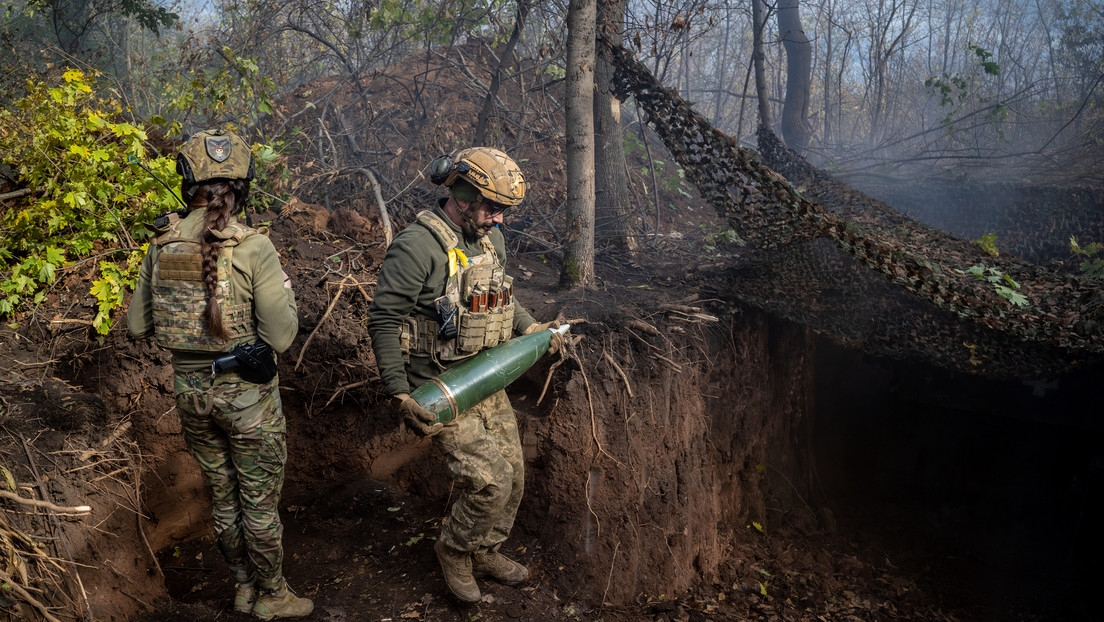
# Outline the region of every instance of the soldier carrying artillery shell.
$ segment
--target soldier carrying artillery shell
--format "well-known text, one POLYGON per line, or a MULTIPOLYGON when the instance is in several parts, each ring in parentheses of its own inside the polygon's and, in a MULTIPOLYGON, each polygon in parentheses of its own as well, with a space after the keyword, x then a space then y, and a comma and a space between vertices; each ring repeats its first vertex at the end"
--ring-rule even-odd
MULTIPOLYGON (((450 509, 434 547, 450 592, 464 603, 478 602, 481 595, 474 575, 485 575, 511 586, 528 579, 528 569, 498 551, 509 536, 524 490, 524 465, 516 418, 505 391, 500 389, 444 424, 410 395, 414 389, 480 353, 520 334, 528 334, 554 327, 554 323, 537 323, 514 297, 511 277, 505 273, 505 242, 500 228, 506 208, 521 204, 527 190, 524 177, 514 160, 497 149, 475 147, 433 160, 430 180, 446 186, 450 193, 394 238, 381 268, 370 314, 369 330, 381 379, 403 419, 419 434, 432 437, 434 445, 444 454, 450 473, 460 492, 450 509)), ((551 332, 549 352, 555 352, 564 344, 561 332, 551 332)))

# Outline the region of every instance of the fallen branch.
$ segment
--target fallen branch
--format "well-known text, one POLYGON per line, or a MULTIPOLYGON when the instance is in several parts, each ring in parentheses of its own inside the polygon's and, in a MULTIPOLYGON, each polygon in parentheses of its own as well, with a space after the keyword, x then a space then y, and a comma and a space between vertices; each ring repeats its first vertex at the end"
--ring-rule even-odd
POLYGON ((18 198, 30 194, 34 192, 34 190, 30 188, 25 188, 17 190, 8 193, 0 194, 0 200, 5 200, 9 199, 18 198))
POLYGON ((90 326, 93 325, 93 321, 89 320, 74 318, 66 318, 60 319, 51 320, 50 325, 69 324, 78 324, 90 326))
MULTIPOLYGON (((39 473, 26 437, 19 436, 27 458, 29 467, 40 493, 44 500, 49 501, 49 493, 39 473)), ((56 512, 47 508, 52 522, 58 534, 58 538, 65 553, 67 562, 71 565, 75 565, 66 534, 56 512)), ((80 592, 86 614, 86 619, 90 621, 94 619, 90 603, 79 572, 69 573, 80 592)))
POLYGON ((359 168, 343 169, 339 172, 357 172, 367 177, 370 182, 384 228, 385 238, 385 245, 389 247, 392 239, 392 226, 385 203, 382 196, 380 185, 374 174, 368 168, 359 168))
POLYGON ((592 394, 590 388, 588 379, 582 361, 577 357, 573 356, 579 364, 581 374, 583 379, 587 394, 590 416, 592 437, 598 447, 599 453, 607 456, 621 467, 623 464, 605 450, 598 438, 595 417, 592 394))
POLYGON ((565 358, 562 358, 551 365, 541 392, 536 403, 539 406, 543 399, 551 380, 554 371, 564 362, 565 358))
POLYGON ((626 374, 614 359, 603 349, 603 355, 606 361, 610 363, 611 365, 619 375, 625 384, 628 395, 631 399, 634 396, 628 379, 626 374))
POLYGON ((636 328, 641 331, 654 336, 661 336, 660 331, 655 327, 641 320, 636 319, 625 322, 625 326, 628 327, 636 328))
POLYGON ((374 378, 369 378, 338 387, 330 398, 323 407, 324 408, 328 407, 336 398, 351 389, 366 385, 368 383, 378 379, 378 377, 372 377, 374 378))
POLYGON ((56 505, 47 501, 24 498, 15 493, 4 490, 0 490, 0 498, 5 498, 29 506, 47 509, 55 512, 73 515, 91 514, 92 508, 86 505, 69 507, 56 505))
MULTIPOLYGON (((128 420, 120 424, 110 436, 102 441, 101 446, 102 448, 106 448, 113 443, 130 429, 132 423, 128 420)), ((82 463, 86 461, 98 450, 89 449, 80 454, 79 459, 82 463)))
POLYGON ((141 501, 141 475, 142 455, 139 447, 137 453, 138 460, 133 464, 135 473, 134 478, 135 508, 136 527, 142 541, 145 546, 148 553, 153 562, 159 576, 164 577, 164 573, 148 539, 143 528, 142 523, 143 516, 141 510, 142 506, 141 501))
POLYGON ((61 622, 57 618, 51 615, 48 609, 21 586, 9 575, 0 568, 0 581, 2 581, 19 595, 23 599, 37 609, 44 618, 50 622, 61 622))
POLYGON ((659 354, 655 354, 654 356, 668 364, 676 373, 682 373, 682 367, 678 364, 667 358, 659 354))
POLYGON ((317 332, 323 324, 340 298, 346 283, 352 279, 351 275, 344 278, 339 284, 338 290, 334 297, 331 301, 323 315, 304 343, 293 369, 298 370, 304 355, 310 343, 317 332))

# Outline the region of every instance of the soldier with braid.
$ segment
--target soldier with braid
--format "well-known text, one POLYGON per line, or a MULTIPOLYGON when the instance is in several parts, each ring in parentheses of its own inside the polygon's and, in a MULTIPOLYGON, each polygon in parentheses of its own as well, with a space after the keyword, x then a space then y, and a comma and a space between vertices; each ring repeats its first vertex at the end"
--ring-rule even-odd
POLYGON ((159 345, 171 350, 175 397, 186 445, 201 467, 211 489, 216 541, 236 583, 233 610, 266 619, 309 615, 313 608, 310 600, 297 597, 288 587, 283 575, 282 526, 278 512, 286 458, 286 427, 282 410, 274 355, 289 348, 298 330, 296 299, 267 233, 241 224, 233 216, 243 211, 254 170, 249 146, 237 135, 219 130, 196 133, 181 149, 176 162, 187 207, 159 218, 154 227, 157 235, 148 248, 128 316, 129 332, 136 338, 153 336, 159 345))
MULTIPOLYGON (((498 391, 445 424, 435 423, 436 416, 410 397, 411 391, 454 365, 515 335, 549 328, 551 324, 538 324, 513 297, 512 280, 505 272, 505 243, 500 229, 505 208, 521 204, 527 187, 515 161, 500 150, 478 147, 434 160, 430 179, 449 188, 449 196, 418 215, 416 221, 396 236, 381 267, 370 315, 369 331, 381 379, 402 418, 420 434, 430 436, 444 457, 458 491, 434 547, 449 591, 462 602, 475 603, 482 597, 474 576, 485 575, 510 586, 528 579, 528 570, 498 550, 509 535, 524 491, 524 464, 515 415, 505 391, 498 391)), ((564 337, 556 332, 549 351, 562 347, 564 337)))

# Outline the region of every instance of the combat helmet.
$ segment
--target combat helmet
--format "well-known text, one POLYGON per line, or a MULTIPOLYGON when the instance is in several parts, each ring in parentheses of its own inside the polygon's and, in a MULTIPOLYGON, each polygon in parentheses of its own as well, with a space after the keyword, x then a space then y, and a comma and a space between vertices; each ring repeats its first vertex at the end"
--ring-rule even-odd
POLYGON ((195 193, 197 184, 214 179, 240 179, 251 182, 255 175, 254 160, 251 150, 244 140, 235 134, 224 130, 205 130, 190 137, 180 149, 177 157, 176 170, 182 177, 182 192, 188 201, 195 193))
POLYGON ((485 200, 504 206, 517 206, 523 201, 527 187, 523 174, 515 161, 502 151, 486 147, 475 147, 460 151, 454 156, 448 155, 440 156, 431 163, 430 170, 431 181, 451 188, 458 180, 462 180, 474 187, 485 200))

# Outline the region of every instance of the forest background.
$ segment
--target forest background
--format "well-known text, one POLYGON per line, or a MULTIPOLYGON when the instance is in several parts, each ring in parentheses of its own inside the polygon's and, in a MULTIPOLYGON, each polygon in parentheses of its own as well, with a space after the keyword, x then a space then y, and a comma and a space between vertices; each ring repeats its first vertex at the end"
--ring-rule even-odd
MULTIPOLYGON (((174 153, 185 137, 208 127, 232 128, 252 144, 259 168, 251 205, 288 240, 284 259, 295 266, 304 336, 294 368, 332 309, 346 321, 315 342, 301 378, 289 379, 302 426, 322 426, 310 413, 350 399, 340 417, 374 406, 367 348, 355 339, 364 312, 340 292, 381 259, 378 222, 389 236, 433 197, 424 170, 433 156, 482 142, 517 156, 533 184, 529 199, 508 221, 511 250, 532 260, 526 271, 554 264, 562 282, 608 287, 642 264, 657 264, 668 282, 686 264, 724 266, 745 242, 732 222, 709 216, 710 208, 653 132, 634 100, 611 97, 609 44, 621 43, 710 123, 744 146, 756 148, 758 127, 769 127, 809 162, 862 190, 890 189, 947 223, 962 215, 927 193, 939 184, 990 195, 1007 186, 1100 187, 1104 179, 1104 7, 1090 0, 795 2, 467 2, 164 2, 159 1, 0 2, 0 309, 6 346, 15 350, 37 337, 37 359, 16 358, 0 389, 5 426, 18 414, 17 397, 60 385, 49 375, 60 370, 124 402, 127 415, 158 407, 156 355, 127 340, 119 323, 155 214, 177 207, 174 153), (294 239, 305 231, 342 243, 316 257, 294 239), (673 250, 680 235, 693 239, 688 250, 673 250), (324 407, 314 403, 320 390, 333 391, 324 407), (103 356, 127 370, 123 383, 103 356), (121 344, 140 350, 103 355, 121 344)), ((681 437, 653 436, 671 447, 630 448, 653 459, 659 450, 686 451, 676 475, 708 473, 700 449, 719 421, 734 428, 730 450, 732 498, 655 510, 676 526, 700 507, 722 506, 738 518, 693 517, 699 525, 763 526, 754 513, 767 505, 754 482, 789 457, 790 425, 806 412, 784 400, 782 418, 747 393, 732 398, 779 427, 744 438, 751 414, 686 418, 681 437)), ((785 380, 755 377, 756 364, 710 367, 726 386, 784 393, 808 380, 801 334, 748 314, 749 337, 726 335, 731 349, 770 354, 785 380)), ((657 554, 655 582, 692 581, 678 564, 714 564, 721 554, 694 549, 704 540, 663 533, 658 540, 620 538, 588 567, 599 604, 636 595, 606 593, 630 543, 657 554)), ((683 383, 670 395, 692 405, 709 397, 683 375, 678 384, 638 375, 691 367, 690 360, 655 358, 640 335, 666 341, 646 323, 629 327, 627 352, 646 347, 631 383, 659 390, 683 383)), ((821 310, 840 283, 810 288, 791 273, 816 281, 836 267, 815 250, 743 294, 757 296, 774 281, 809 293, 821 310)), ((1061 267, 1093 279, 1104 276, 1098 236, 1079 240, 1059 230, 1061 267)), ((545 456, 550 485, 567 500, 592 483, 590 467, 574 472, 545 456)), ((143 441, 164 433, 164 409, 125 419, 101 445, 124 437, 131 423, 143 441)), ((976 343, 935 332, 941 347, 955 349, 959 368, 974 366, 976 343)), ((838 320, 863 330, 868 290, 857 290, 838 320)), ((357 449, 381 463, 396 459, 395 440, 371 437, 357 449)), ((753 597, 805 579, 729 582, 753 597)), ((831 581, 796 606, 837 606, 831 581)), ((1015 285, 984 271, 1005 306, 1017 304, 1015 285)), ((402 484, 425 493, 432 469, 417 463, 402 484)), ((621 307, 627 291, 652 295, 658 279, 610 293, 609 308, 621 307)), ((137 476, 131 486, 133 511, 162 520, 167 512, 143 506, 137 476)), ((976 241, 986 254, 1004 252, 1006 242, 982 231, 976 241)), ((626 473, 606 463, 609 489, 625 489, 626 473)), ((170 459, 184 451, 157 445, 144 460, 170 459)), ((16 480, 30 478, 25 469, 0 483, 0 491, 17 494, 16 480)), ((624 505, 596 503, 590 510, 620 518, 624 505)), ((800 497, 806 484, 794 477, 778 487, 800 497)), ((711 317, 683 304, 674 311, 703 322, 711 317)), ((980 393, 995 404, 1013 393, 991 388, 980 393)), ((1011 339, 987 344, 1017 358, 1011 339)), ((146 494, 170 498, 179 491, 167 484, 146 494)), ((610 370, 605 388, 631 384, 610 370)), ((760 256, 759 265, 786 262, 782 254, 760 256)), ((572 444, 531 423, 558 447, 572 444)), ((883 342, 896 348, 901 326, 883 342)), ((1001 232, 1036 225, 1007 222, 1001 232)), ((715 482, 702 475, 702 490, 713 491, 715 482)), ((929 619, 935 600, 914 619, 929 619)), ((636 567, 616 575, 641 578, 636 567)), ((793 290, 776 297, 789 305, 793 290)), ((187 472, 173 463, 164 472, 187 472)))
MULTIPOLYGON (((131 284, 150 217, 176 203, 133 159, 175 188, 171 146, 201 128, 231 127, 253 141, 260 164, 259 208, 282 204, 307 180, 287 166, 286 155, 301 130, 294 119, 273 117, 273 101, 324 75, 361 85, 401 58, 476 39, 537 63, 545 81, 527 88, 546 90, 571 77, 569 13, 576 12, 575 33, 597 25, 605 40, 625 42, 665 85, 673 87, 717 128, 748 145, 761 121, 772 125, 791 147, 817 165, 851 182, 963 176, 993 180, 1101 183, 1104 133, 1104 7, 1089 0, 1037 0, 980 2, 885 0, 762 3, 754 2, 467 2, 156 2, 125 0, 4 2, 0 15, 0 152, 4 166, 0 173, 16 190, 5 194, 0 266, 0 313, 6 317, 37 302, 61 269, 81 261, 99 260, 97 330, 106 333, 122 287, 131 284)), ((681 173, 652 165, 629 171, 623 154, 648 147, 629 126, 640 118, 630 99, 623 111, 600 85, 593 110, 565 96, 568 147, 593 126, 598 145, 594 192, 573 190, 587 171, 572 166, 573 150, 568 148, 568 209, 594 210, 598 243, 630 244, 663 209, 653 201, 662 178, 675 187, 681 173)), ((503 134, 487 136, 487 120, 496 103, 497 81, 510 78, 502 64, 486 79, 472 76, 471 86, 489 94, 484 110, 453 149, 471 140, 510 147, 503 134)), ((357 146, 355 166, 373 171, 390 200, 402 202, 406 181, 387 174, 401 155, 357 146)), ((432 113, 410 92, 411 115, 423 118, 432 113)), ((309 94, 312 105, 326 109, 331 92, 309 94)), ((598 53, 598 77, 608 77, 608 65, 598 53)), ((344 120, 347 138, 357 135, 356 121, 344 120)))

